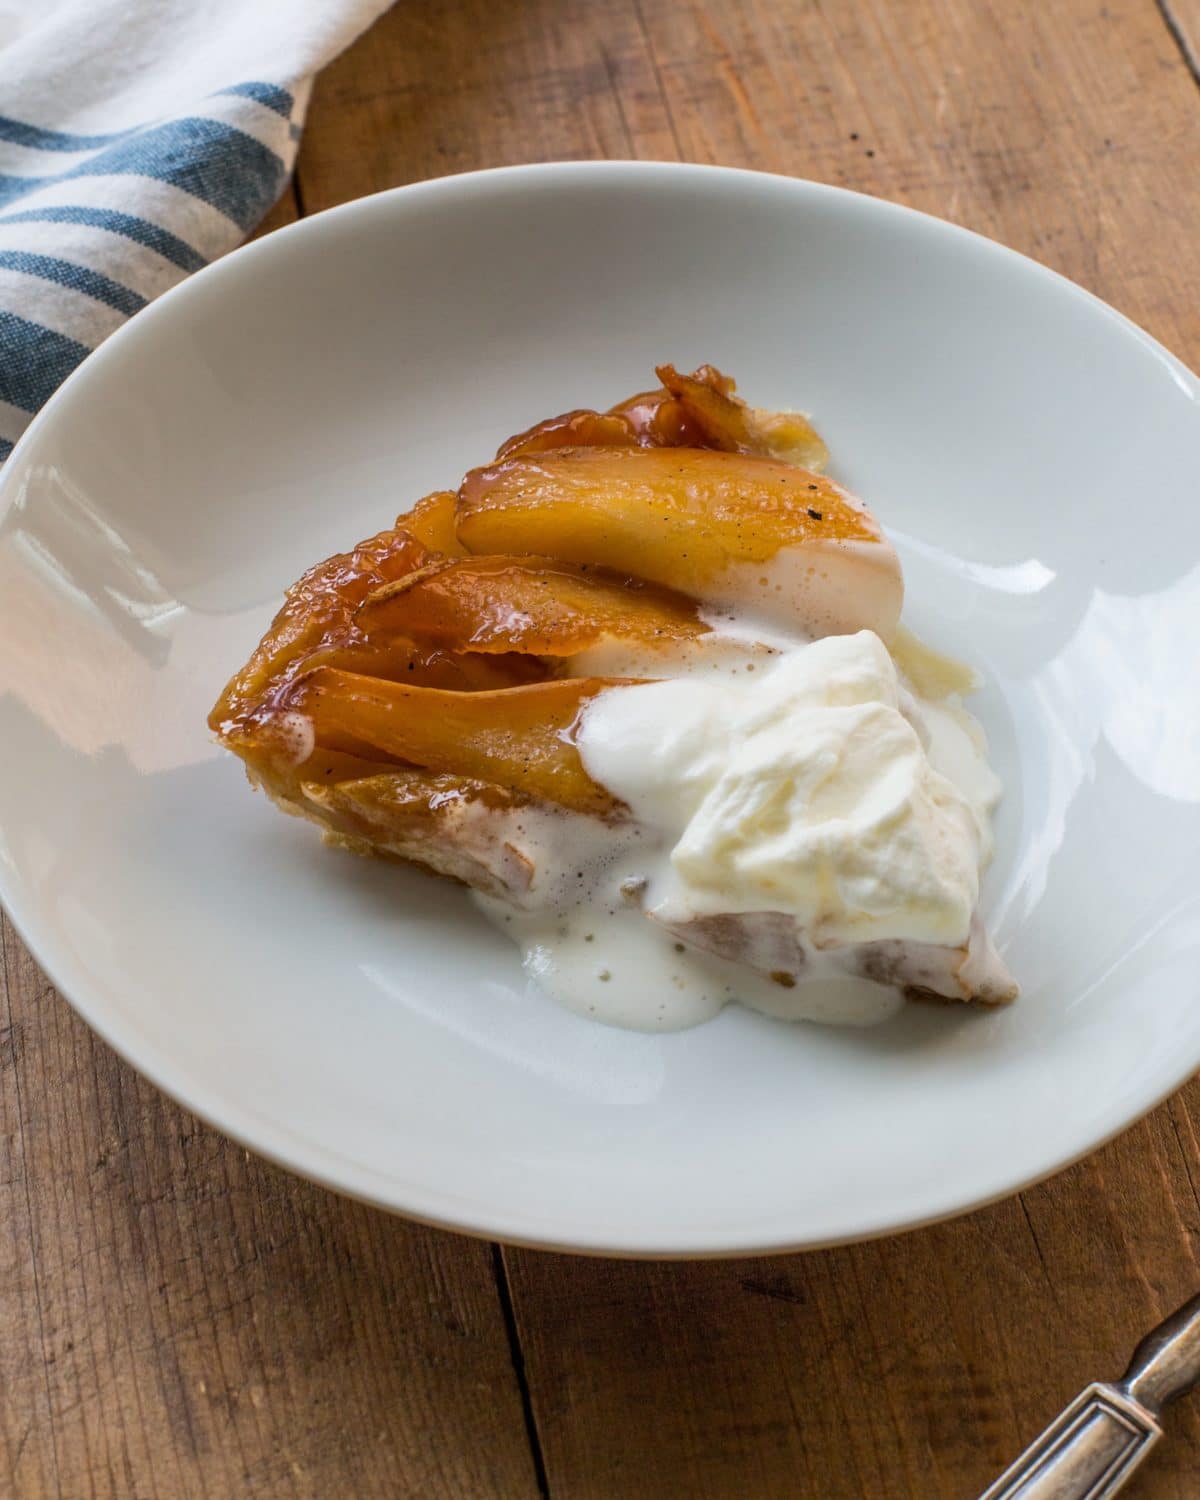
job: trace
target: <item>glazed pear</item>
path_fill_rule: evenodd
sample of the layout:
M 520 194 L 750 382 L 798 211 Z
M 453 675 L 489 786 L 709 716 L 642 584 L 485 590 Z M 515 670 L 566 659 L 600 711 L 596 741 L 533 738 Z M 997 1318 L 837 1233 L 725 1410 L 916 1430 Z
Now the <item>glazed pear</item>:
M 471 553 L 538 554 L 639 576 L 722 609 L 748 609 L 768 621 L 820 635 L 870 628 L 887 640 L 895 633 L 904 587 L 895 551 L 863 504 L 823 475 L 770 458 L 706 449 L 579 447 L 511 457 L 469 473 L 458 494 L 456 536 Z

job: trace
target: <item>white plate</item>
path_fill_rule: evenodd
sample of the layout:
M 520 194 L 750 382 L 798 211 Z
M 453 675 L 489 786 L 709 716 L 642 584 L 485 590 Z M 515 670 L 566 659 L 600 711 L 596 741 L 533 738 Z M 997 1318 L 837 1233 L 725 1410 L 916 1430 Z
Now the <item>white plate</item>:
M 928 217 L 828 187 L 718 169 L 640 163 L 526 167 L 425 183 L 344 206 L 249 246 L 155 303 L 86 362 L 31 427 L 0 479 L 0 893 L 34 953 L 83 1016 L 132 1063 L 190 1108 L 251 1147 L 321 1182 L 417 1217 L 510 1240 L 621 1253 L 707 1254 L 815 1245 L 912 1226 L 1007 1193 L 1082 1154 L 1150 1107 L 1200 1066 L 1200 504 L 1200 416 L 1195 379 L 1152 340 L 1088 295 L 1016 254 Z M 447 884 L 324 850 L 311 827 L 278 816 L 207 737 L 205 710 L 304 567 L 376 529 L 537 417 L 644 387 L 657 359 L 726 367 L 757 404 L 811 408 L 834 452 L 836 473 L 865 496 L 901 545 L 912 625 L 987 674 L 978 706 L 1007 786 L 986 906 L 1024 997 L 997 1014 L 915 1007 L 867 1033 L 776 1024 L 736 1008 L 694 1032 L 653 1037 L 600 1028 L 525 990 L 514 954 Z

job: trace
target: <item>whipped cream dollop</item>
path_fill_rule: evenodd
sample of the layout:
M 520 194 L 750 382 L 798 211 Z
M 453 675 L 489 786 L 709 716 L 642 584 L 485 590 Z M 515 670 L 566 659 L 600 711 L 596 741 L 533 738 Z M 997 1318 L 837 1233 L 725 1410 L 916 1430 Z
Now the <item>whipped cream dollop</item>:
M 712 618 L 713 634 L 679 651 L 646 653 L 602 646 L 571 662 L 574 674 L 619 673 L 654 679 L 609 688 L 591 699 L 573 731 L 586 770 L 624 804 L 621 816 L 609 820 L 526 808 L 503 830 L 505 844 L 531 873 L 527 890 L 508 899 L 474 896 L 489 918 L 522 948 L 525 970 L 538 989 L 591 1019 L 636 1029 L 671 1030 L 703 1023 L 733 1001 L 781 1019 L 865 1026 L 896 1013 L 907 985 L 962 998 L 956 974 L 978 995 L 1009 999 L 1015 990 L 976 913 L 980 874 L 991 852 L 990 813 L 1000 793 L 980 727 L 960 703 L 974 674 L 899 629 L 888 648 L 871 632 L 809 640 L 770 633 L 740 618 Z
M 635 820 L 667 837 L 669 854 L 648 871 L 643 910 L 672 925 L 725 913 L 782 912 L 792 916 L 816 949 L 893 939 L 951 945 L 966 943 L 979 894 L 980 871 L 991 852 L 989 814 L 1000 792 L 971 721 L 951 707 L 921 706 L 901 683 L 892 656 L 876 634 L 863 631 L 795 646 L 732 675 L 693 676 L 610 689 L 592 699 L 576 729 L 576 743 L 588 774 L 626 804 Z

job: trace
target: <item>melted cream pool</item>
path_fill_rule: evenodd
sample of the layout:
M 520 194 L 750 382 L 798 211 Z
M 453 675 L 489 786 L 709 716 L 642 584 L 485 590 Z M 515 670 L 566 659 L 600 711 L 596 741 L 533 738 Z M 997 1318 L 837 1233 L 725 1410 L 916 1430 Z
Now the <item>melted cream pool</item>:
M 728 1004 L 735 1001 L 778 1019 L 857 1025 L 875 1024 L 893 1015 L 903 1002 L 896 989 L 842 973 L 832 963 L 824 975 L 787 988 L 738 964 L 699 952 L 676 940 L 641 913 L 595 895 L 558 915 L 520 913 L 493 898 L 477 895 L 473 899 L 521 947 L 526 975 L 561 1005 L 589 1018 L 627 1029 L 658 1031 L 682 1030 L 712 1019 Z
M 981 732 L 957 697 L 973 685 L 969 671 L 931 652 L 902 632 L 890 659 L 875 636 L 857 654 L 877 675 L 892 677 L 896 709 L 876 713 L 904 745 L 909 769 L 898 779 L 878 759 L 834 787 L 837 818 L 864 802 L 863 827 L 876 832 L 875 864 L 863 875 L 849 829 L 836 853 L 852 898 L 825 895 L 829 868 L 813 882 L 772 903 L 753 881 L 738 889 L 718 862 L 711 888 L 680 877 L 681 827 L 703 790 L 720 782 L 721 765 L 705 762 L 729 754 L 729 743 L 704 723 L 739 717 L 752 736 L 766 684 L 785 670 L 802 677 L 807 643 L 756 629 L 714 618 L 714 635 L 669 661 L 600 650 L 572 663 L 571 672 L 656 675 L 671 681 L 611 690 L 595 699 L 575 734 L 588 773 L 630 804 L 636 819 L 615 824 L 554 812 L 524 812 L 515 820 L 509 840 L 533 865 L 533 884 L 520 906 L 477 894 L 474 901 L 520 947 L 528 977 L 563 1006 L 605 1024 L 641 1030 L 676 1030 L 703 1023 L 733 1001 L 780 1019 L 866 1026 L 889 1018 L 903 1003 L 899 990 L 847 972 L 844 955 L 860 902 L 870 909 L 861 939 L 900 938 L 961 942 L 977 897 L 979 871 L 990 853 L 989 814 L 999 794 Z M 794 912 L 805 934 L 802 977 L 728 961 L 685 942 L 666 926 L 722 911 L 752 913 L 773 907 Z M 794 723 L 785 715 L 758 747 L 773 764 L 794 749 L 787 737 Z M 668 767 L 649 768 L 654 746 L 692 713 Z M 726 824 L 756 794 L 753 773 L 727 797 Z M 825 922 L 835 924 L 839 948 L 819 948 L 808 939 Z M 751 831 L 752 846 L 780 835 L 779 817 Z M 768 888 L 791 856 L 784 838 L 780 871 L 765 870 Z M 891 841 L 878 835 L 878 827 L 901 829 Z M 829 829 L 815 830 L 818 851 Z M 764 798 L 778 794 L 778 777 Z

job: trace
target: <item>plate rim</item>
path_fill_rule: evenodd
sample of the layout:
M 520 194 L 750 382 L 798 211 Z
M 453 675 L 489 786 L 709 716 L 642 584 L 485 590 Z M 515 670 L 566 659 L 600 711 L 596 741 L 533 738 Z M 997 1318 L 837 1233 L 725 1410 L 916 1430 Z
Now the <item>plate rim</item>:
M 0 857 L 0 900 L 16 933 L 50 983 L 80 1019 L 142 1077 L 210 1127 L 277 1166 L 333 1192 L 429 1226 L 528 1248 L 630 1259 L 716 1259 L 817 1250 L 905 1233 L 977 1211 L 1048 1179 L 1106 1145 L 1162 1103 L 1200 1070 L 1200 1043 L 1188 1060 L 1108 1113 L 1102 1133 L 1083 1130 L 1032 1172 L 997 1173 L 973 1195 L 929 1193 L 923 1208 L 897 1222 L 877 1223 L 867 1214 L 832 1236 L 772 1236 L 752 1229 L 704 1227 L 671 1238 L 615 1225 L 593 1234 L 541 1224 L 528 1214 L 509 1215 L 489 1207 L 454 1209 L 450 1196 L 396 1182 L 385 1192 L 381 1175 L 265 1120 L 193 1080 L 120 1015 L 85 974 L 72 972 L 73 962 L 39 920 L 38 902 L 21 900 L 15 863 Z M 254 259 L 279 252 L 280 245 L 329 221 L 375 212 L 381 202 L 430 200 L 488 190 L 493 184 L 565 177 L 623 182 L 667 176 L 681 180 L 739 182 L 749 189 L 837 203 L 850 200 L 864 210 L 913 222 L 928 231 L 957 238 L 996 260 L 1042 278 L 1113 323 L 1155 357 L 1192 399 L 1200 403 L 1200 381 L 1178 357 L 1120 311 L 1054 269 L 977 231 L 904 204 L 827 183 L 745 168 L 663 161 L 603 160 L 537 162 L 444 175 L 391 188 L 324 209 L 238 248 L 168 290 L 86 357 L 35 416 L 12 450 L 0 474 L 0 521 L 17 501 L 25 452 L 81 385 L 103 378 L 107 364 L 203 281 L 237 274 Z M 8 846 L 0 829 L 0 856 Z

